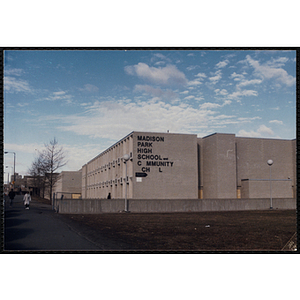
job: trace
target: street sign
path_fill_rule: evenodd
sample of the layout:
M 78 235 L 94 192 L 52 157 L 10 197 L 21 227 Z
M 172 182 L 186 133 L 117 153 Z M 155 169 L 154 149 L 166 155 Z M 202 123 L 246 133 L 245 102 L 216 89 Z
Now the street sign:
M 146 173 L 140 172 L 136 172 L 135 176 L 136 174 L 136 177 L 147 177 L 148 174 Z

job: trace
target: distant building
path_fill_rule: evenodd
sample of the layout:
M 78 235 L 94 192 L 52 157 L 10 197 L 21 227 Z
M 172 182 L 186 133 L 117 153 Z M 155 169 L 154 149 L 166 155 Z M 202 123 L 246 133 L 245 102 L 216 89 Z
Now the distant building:
M 81 187 L 82 177 L 81 170 L 79 171 L 62 171 L 59 175 L 53 190 L 53 193 L 55 193 L 57 199 L 65 198 L 72 199 L 76 199 L 81 198 L 81 193 L 82 185 Z
M 237 137 L 233 134 L 224 134 L 216 133 L 203 138 L 197 138 L 197 135 L 191 134 L 156 133 L 134 131 L 129 134 L 87 163 L 82 168 L 82 198 L 86 199 L 95 198 L 107 198 L 109 193 L 114 200 L 124 198 L 127 190 L 127 197 L 133 199 L 180 199 L 265 198 L 270 197 L 270 168 L 272 181 L 272 197 L 277 198 L 296 198 L 296 140 L 291 140 Z M 123 157 L 127 153 L 130 158 L 127 162 L 127 176 Z M 271 167 L 266 163 L 270 158 L 274 162 Z

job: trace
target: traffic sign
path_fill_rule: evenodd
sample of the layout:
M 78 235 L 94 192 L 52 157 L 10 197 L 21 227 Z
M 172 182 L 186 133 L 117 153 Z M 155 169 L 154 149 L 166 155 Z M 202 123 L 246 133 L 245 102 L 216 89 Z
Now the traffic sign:
M 136 172 L 135 176 L 136 174 L 136 177 L 147 177 L 148 174 L 143 172 Z

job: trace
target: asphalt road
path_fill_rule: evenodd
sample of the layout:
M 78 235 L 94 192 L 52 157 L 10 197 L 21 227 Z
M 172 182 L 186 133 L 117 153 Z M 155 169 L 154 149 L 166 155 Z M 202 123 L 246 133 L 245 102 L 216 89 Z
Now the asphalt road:
M 23 205 L 22 196 L 18 195 L 14 200 L 13 206 L 9 207 L 8 201 L 6 201 L 4 219 L 4 249 L 1 250 L 5 253 L 9 253 L 19 251 L 72 251 L 76 251 L 80 250 L 87 251 L 103 250 L 105 248 L 100 244 L 92 241 L 80 234 L 80 230 L 71 224 L 65 221 L 63 217 L 52 210 L 50 205 L 40 203 L 35 201 L 31 201 L 30 209 L 26 210 Z

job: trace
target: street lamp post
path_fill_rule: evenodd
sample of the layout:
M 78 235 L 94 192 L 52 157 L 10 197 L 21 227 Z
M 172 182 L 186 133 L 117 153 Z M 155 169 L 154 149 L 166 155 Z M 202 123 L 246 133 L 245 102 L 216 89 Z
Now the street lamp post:
M 5 151 L 4 153 L 6 154 L 9 153 L 13 153 L 14 155 L 14 176 L 13 189 L 15 187 L 15 183 L 16 179 L 15 174 L 15 165 L 16 157 L 16 153 L 14 152 Z
M 273 209 L 272 204 L 272 189 L 271 174 L 271 167 L 273 163 L 273 160 L 269 159 L 267 162 L 267 164 L 268 164 L 270 168 L 269 167 L 270 173 L 270 209 Z
M 127 162 L 130 158 L 131 157 L 127 154 L 126 153 L 123 157 L 123 160 L 125 164 L 125 175 L 126 173 L 125 182 L 125 212 L 128 212 L 127 194 Z

